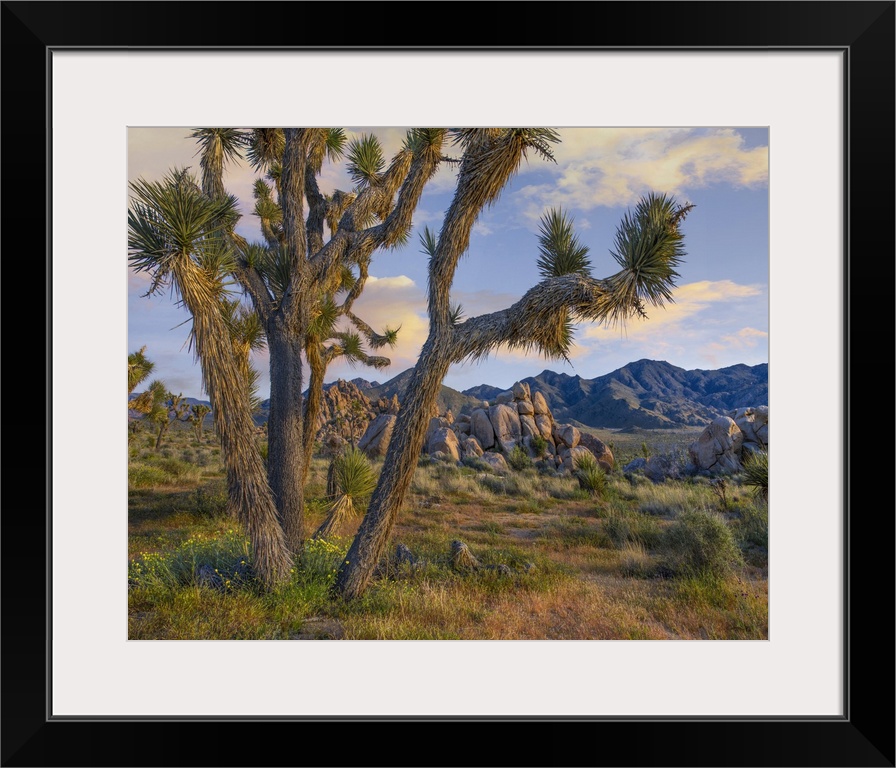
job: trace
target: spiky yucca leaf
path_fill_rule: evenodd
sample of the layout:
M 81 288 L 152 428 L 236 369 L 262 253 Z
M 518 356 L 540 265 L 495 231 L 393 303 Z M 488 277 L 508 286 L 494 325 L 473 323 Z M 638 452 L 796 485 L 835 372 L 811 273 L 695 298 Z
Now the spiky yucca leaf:
M 338 493 L 350 497 L 355 500 L 363 499 L 371 494 L 376 486 L 377 476 L 370 461 L 362 451 L 355 447 L 350 447 L 334 460 L 335 466 L 335 482 Z
M 262 322 L 257 314 L 249 309 L 238 300 L 229 300 L 222 303 L 222 311 L 224 315 L 226 326 L 233 340 L 250 351 L 255 351 L 263 349 L 266 343 L 265 329 Z
M 272 200 L 272 190 L 268 183 L 263 178 L 257 178 L 253 184 L 253 197 L 257 200 Z
M 543 278 L 554 277 L 574 273 L 578 273 L 586 276 L 590 274 L 591 263 L 588 255 L 589 249 L 579 241 L 574 232 L 572 219 L 559 208 L 551 208 L 542 218 L 539 227 L 539 256 L 537 262 L 538 269 Z
M 398 334 L 402 326 L 394 329 L 387 326 L 383 330 L 381 334 L 376 335 L 376 340 L 369 340 L 372 346 L 376 348 L 380 348 L 384 346 L 388 346 L 393 349 L 396 344 L 398 339 Z
M 352 367 L 366 357 L 366 353 L 363 347 L 363 344 L 359 334 L 353 331 L 335 332 L 334 337 L 338 342 L 339 355 Z
M 319 301 L 315 305 L 310 326 L 309 325 L 308 335 L 319 341 L 323 341 L 332 337 L 336 323 L 339 317 L 339 309 L 331 295 L 328 294 L 321 297 Z
M 385 160 L 380 142 L 374 134 L 365 134 L 359 139 L 352 140 L 349 145 L 348 156 L 348 172 L 353 181 L 360 186 L 376 184 L 385 166 Z
M 408 131 L 402 145 L 415 154 L 429 150 L 435 150 L 440 152 L 447 130 L 442 128 L 416 128 Z
M 616 321 L 630 313 L 630 307 L 640 308 L 644 302 L 661 307 L 672 300 L 672 293 L 678 273 L 675 269 L 684 258 L 684 237 L 679 225 L 694 205 L 678 205 L 673 198 L 661 194 L 651 193 L 639 201 L 634 211 L 626 213 L 617 229 L 614 249 L 611 254 L 623 270 L 604 281 L 614 297 L 615 307 L 607 320 Z
M 149 293 L 155 292 L 168 281 L 171 258 L 185 255 L 200 263 L 205 253 L 221 249 L 220 237 L 226 232 L 237 205 L 236 197 L 226 196 L 211 200 L 192 185 L 183 183 L 185 177 L 176 171 L 167 174 L 161 181 L 155 182 L 139 179 L 129 184 L 132 199 L 128 214 L 128 262 L 136 272 L 152 272 L 153 280 Z
M 355 504 L 372 494 L 377 482 L 377 475 L 370 462 L 361 450 L 354 447 L 350 447 L 333 460 L 331 467 L 336 494 L 330 506 L 327 516 L 312 538 L 326 538 L 338 530 L 344 521 L 355 514 Z
M 245 138 L 247 159 L 256 170 L 263 170 L 280 161 L 285 147 L 285 140 L 282 128 L 255 128 Z
M 196 139 L 200 147 L 196 154 L 200 154 L 200 165 L 202 172 L 202 188 L 204 193 L 210 197 L 215 198 L 226 195 L 223 184 L 223 171 L 228 162 L 234 162 L 240 160 L 242 150 L 245 144 L 245 136 L 242 131 L 232 128 L 201 128 L 193 131 L 190 136 Z
M 458 303 L 457 304 L 451 305 L 449 311 L 449 321 L 451 325 L 457 325 L 463 319 L 464 311 L 462 304 Z
M 768 481 L 769 467 L 768 452 L 753 452 L 749 453 L 743 463 L 744 475 L 744 484 L 752 488 L 755 495 L 764 501 L 768 501 Z
M 281 161 L 271 163 L 266 174 L 266 178 L 273 182 L 275 186 L 275 189 L 280 190 L 283 170 Z
M 128 396 L 132 393 L 136 386 L 146 379 L 151 374 L 155 367 L 155 363 L 148 359 L 145 354 L 146 350 L 145 345 L 138 350 L 128 355 Z
M 267 248 L 259 243 L 248 243 L 239 250 L 239 254 L 245 264 L 248 268 L 261 270 L 270 258 Z
M 279 299 L 283 296 L 288 286 L 291 273 L 291 268 L 289 260 L 282 246 L 264 250 L 264 260 L 257 268 L 260 274 L 265 281 L 274 296 Z
M 423 252 L 431 258 L 433 258 L 437 250 L 438 242 L 435 232 L 427 226 L 425 226 L 419 236 Z

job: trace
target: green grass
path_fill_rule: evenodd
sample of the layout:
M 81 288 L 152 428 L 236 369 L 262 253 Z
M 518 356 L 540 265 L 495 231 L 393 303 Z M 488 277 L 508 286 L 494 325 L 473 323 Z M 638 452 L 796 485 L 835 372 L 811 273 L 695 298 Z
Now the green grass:
M 128 560 L 129 637 L 133 639 L 693 639 L 758 639 L 768 637 L 767 596 L 768 508 L 738 476 L 730 481 L 729 510 L 724 516 L 708 483 L 690 479 L 633 485 L 617 472 L 606 474 L 601 494 L 594 495 L 571 474 L 557 476 L 529 468 L 502 476 L 475 466 L 420 462 L 387 551 L 390 556 L 399 542 L 408 547 L 418 564 L 383 570 L 362 598 L 346 603 L 332 593 L 334 578 L 360 520 L 354 517 L 332 536 L 307 543 L 287 583 L 266 594 L 253 579 L 248 539 L 237 521 L 227 517 L 226 479 L 213 436 L 197 446 L 192 434 L 172 429 L 158 455 L 138 432 L 129 445 Z M 327 514 L 326 479 L 328 459 L 315 457 L 306 489 L 306 537 L 316 530 Z M 450 562 L 451 541 L 464 541 L 483 567 L 468 573 L 455 572 Z M 671 450 L 663 443 L 650 446 L 657 453 Z

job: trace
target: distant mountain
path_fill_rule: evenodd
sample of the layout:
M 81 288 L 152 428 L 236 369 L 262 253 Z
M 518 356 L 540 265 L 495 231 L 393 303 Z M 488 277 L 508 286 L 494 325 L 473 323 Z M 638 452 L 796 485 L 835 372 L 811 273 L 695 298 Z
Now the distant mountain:
M 385 383 L 373 386 L 364 394 L 373 401 L 382 398 L 388 400 L 397 395 L 399 402 L 403 402 L 405 391 L 413 373 L 413 369 L 408 369 Z M 481 404 L 481 400 L 443 385 L 441 388 L 438 403 L 439 413 L 443 413 L 449 407 L 456 417 L 465 407 L 467 411 Z
M 522 379 L 532 390 L 542 392 L 557 421 L 578 423 L 585 426 L 616 429 L 654 429 L 702 426 L 718 416 L 735 408 L 768 404 L 768 364 L 749 366 L 741 364 L 715 370 L 685 370 L 667 362 L 642 359 L 602 376 L 591 379 L 545 370 L 536 376 Z M 481 406 L 483 401 L 493 402 L 504 389 L 486 383 L 461 391 L 442 385 L 438 403 L 440 413 L 450 408 L 455 416 Z M 371 401 L 389 400 L 396 394 L 401 403 L 414 370 L 408 369 L 384 383 L 355 378 L 350 381 Z M 268 419 L 269 401 L 265 400 L 253 418 L 259 425 Z M 184 398 L 191 404 L 209 401 Z
M 358 377 L 357 378 L 351 379 L 350 382 L 362 390 L 366 390 L 379 387 L 382 385 L 378 382 L 374 381 L 372 382 L 362 378 Z M 324 386 L 326 387 L 333 386 L 334 382 Z
M 521 380 L 544 395 L 555 417 L 562 421 L 574 421 L 591 427 L 653 429 L 703 425 L 717 416 L 741 406 L 768 405 L 768 364 L 749 366 L 741 364 L 717 370 L 684 370 L 666 362 L 645 360 L 634 362 L 603 376 L 591 379 L 546 370 L 534 377 L 528 377 Z M 463 394 L 490 400 L 503 390 L 489 385 L 481 385 L 467 390 Z

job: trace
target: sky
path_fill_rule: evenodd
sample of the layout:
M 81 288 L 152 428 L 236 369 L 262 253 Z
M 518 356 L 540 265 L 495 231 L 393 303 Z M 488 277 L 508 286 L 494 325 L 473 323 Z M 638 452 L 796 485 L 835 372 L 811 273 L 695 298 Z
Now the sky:
M 484 383 L 504 388 L 546 369 L 591 379 L 641 359 L 661 360 L 685 369 L 716 369 L 740 363 L 751 365 L 768 362 L 769 262 L 768 130 L 763 127 L 613 128 L 557 128 L 561 139 L 553 148 L 556 163 L 530 153 L 493 205 L 482 212 L 474 226 L 469 248 L 459 265 L 452 289 L 452 303 L 461 303 L 466 318 L 508 307 L 539 281 L 537 232 L 541 216 L 551 208 L 561 208 L 572 218 L 580 241 L 589 248 L 593 276 L 603 278 L 618 270 L 611 253 L 617 224 L 645 193 L 658 191 L 695 206 L 682 225 L 685 253 L 670 305 L 648 308 L 647 320 L 629 320 L 624 328 L 585 323 L 576 326 L 575 343 L 569 362 L 500 348 L 486 359 L 452 366 L 443 383 L 460 391 Z M 404 247 L 374 253 L 366 288 L 353 309 L 376 330 L 400 326 L 396 347 L 379 353 L 391 357 L 392 365 L 380 371 L 336 362 L 327 370 L 327 381 L 359 377 L 383 383 L 413 366 L 426 335 L 426 257 L 422 252 L 418 235 L 426 225 L 437 233 L 457 182 L 455 167 L 445 163 L 427 187 L 415 213 L 412 234 Z M 168 291 L 148 297 L 149 278 L 128 268 L 128 353 L 146 346 L 146 356 L 156 364 L 152 377 L 163 380 L 172 392 L 205 400 L 200 367 L 187 345 L 191 318 Z M 172 168 L 188 167 L 199 176 L 198 147 L 189 135 L 193 127 L 130 127 L 128 133 L 128 179 L 158 180 Z M 252 184 L 257 175 L 246 161 L 227 165 L 224 182 L 229 192 L 239 197 L 242 216 L 236 230 L 251 242 L 263 240 L 252 209 Z M 387 159 L 399 148 L 407 128 L 346 128 L 349 139 L 372 133 L 380 138 Z M 342 162 L 324 164 L 319 182 L 324 193 L 353 187 Z M 269 391 L 268 358 L 264 349 L 253 360 L 260 373 L 259 395 L 266 399 Z

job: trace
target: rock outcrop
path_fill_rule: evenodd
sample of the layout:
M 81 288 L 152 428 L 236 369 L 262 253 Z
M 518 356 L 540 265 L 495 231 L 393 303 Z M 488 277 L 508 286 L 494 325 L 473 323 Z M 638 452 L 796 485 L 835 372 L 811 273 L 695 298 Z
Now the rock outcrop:
M 768 450 L 768 432 L 769 410 L 767 405 L 758 407 L 744 407 L 733 410 L 727 415 L 716 418 L 707 426 L 696 441 L 689 446 L 688 453 L 696 471 L 714 474 L 729 474 L 739 472 L 743 467 L 744 452 L 763 452 Z
M 583 434 L 575 425 L 556 423 L 546 399 L 540 391 L 533 392 L 526 382 L 517 382 L 507 391 L 499 392 L 491 403 L 484 401 L 469 414 L 462 414 L 453 420 L 448 412 L 434 417 L 430 422 L 424 447 L 425 452 L 433 456 L 438 453 L 440 458 L 454 457 L 456 451 L 460 460 L 467 458 L 479 459 L 498 471 L 508 471 L 506 457 L 517 448 L 523 448 L 532 459 L 541 459 L 540 465 L 562 473 L 574 471 L 577 456 L 592 455 L 605 471 L 613 471 L 615 461 L 609 447 L 594 436 Z M 447 435 L 453 432 L 456 443 Z

